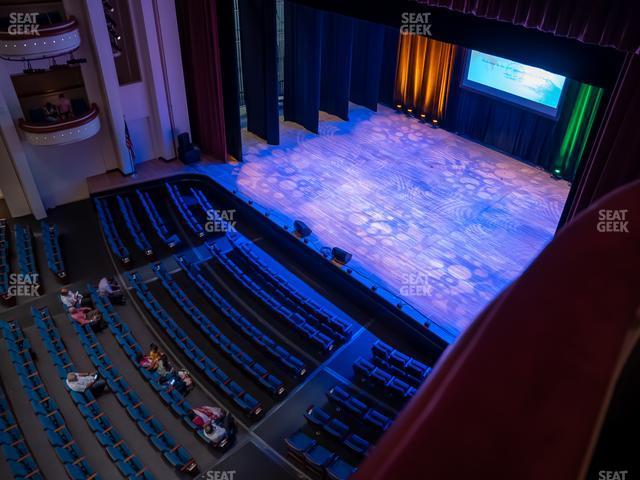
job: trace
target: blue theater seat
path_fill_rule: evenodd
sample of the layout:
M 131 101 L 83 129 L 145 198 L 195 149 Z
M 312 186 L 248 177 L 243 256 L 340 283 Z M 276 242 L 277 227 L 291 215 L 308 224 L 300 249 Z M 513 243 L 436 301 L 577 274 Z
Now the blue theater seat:
M 331 416 L 322 409 L 318 407 L 311 406 L 305 413 L 304 415 L 306 419 L 312 426 L 320 428 L 324 428 L 326 424 L 331 420 Z
M 292 435 L 286 438 L 285 441 L 287 448 L 289 454 L 294 458 L 304 463 L 304 453 L 311 448 L 316 445 L 316 441 L 301 431 L 297 431 Z
M 355 453 L 359 455 L 365 455 L 370 447 L 369 442 L 356 434 L 352 434 L 347 437 L 343 440 L 344 445 L 350 449 Z
M 323 474 L 325 469 L 332 461 L 335 457 L 335 454 L 323 446 L 316 444 L 309 449 L 303 454 L 304 456 L 305 464 L 312 470 L 321 476 Z
M 335 458 L 326 468 L 326 472 L 329 479 L 334 480 L 346 480 L 355 473 L 357 469 L 342 459 L 340 458 Z

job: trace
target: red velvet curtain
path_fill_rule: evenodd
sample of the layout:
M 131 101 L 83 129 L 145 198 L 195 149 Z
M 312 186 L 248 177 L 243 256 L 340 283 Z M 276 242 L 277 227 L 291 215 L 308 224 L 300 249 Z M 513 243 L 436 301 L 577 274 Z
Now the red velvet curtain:
M 180 39 L 192 135 L 194 142 L 201 148 L 202 152 L 224 161 L 227 159 L 226 136 L 225 129 L 222 80 L 220 67 L 221 63 L 218 36 L 218 24 L 215 0 L 177 0 L 176 5 L 180 34 Z
M 406 478 L 467 479 L 501 478 L 510 479 L 576 479 L 584 476 L 616 381 L 632 348 L 637 344 L 640 333 L 639 277 L 640 265 L 640 180 L 599 200 L 564 228 L 521 277 L 487 308 L 441 359 L 431 376 L 375 448 L 354 478 L 362 480 Z M 607 216 L 628 222 L 629 233 L 603 232 L 602 208 Z
M 602 0 L 530 0 L 526 1 L 518 0 L 416 0 L 420 3 L 436 7 L 441 7 L 482 18 L 498 20 L 551 33 L 557 36 L 566 37 L 602 46 L 611 46 L 623 51 L 640 53 L 640 29 L 638 25 L 640 14 L 640 2 L 633 0 L 620 1 Z

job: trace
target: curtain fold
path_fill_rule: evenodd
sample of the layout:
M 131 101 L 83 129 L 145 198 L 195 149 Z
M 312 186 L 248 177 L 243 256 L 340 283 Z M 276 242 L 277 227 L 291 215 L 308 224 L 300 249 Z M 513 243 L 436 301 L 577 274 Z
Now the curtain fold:
M 221 61 L 221 74 L 223 90 L 224 114 L 227 149 L 229 154 L 237 160 L 242 160 L 242 146 L 240 112 L 240 103 L 238 69 L 238 60 L 236 50 L 236 35 L 234 10 L 231 2 L 222 1 L 217 3 L 217 7 Z
M 399 32 L 396 28 L 384 27 L 384 35 L 382 59 L 382 64 L 380 72 L 379 94 L 378 101 L 388 106 L 394 105 L 395 86 L 396 76 L 396 69 L 398 61 Z
M 285 49 L 284 72 L 284 120 L 298 123 L 313 133 L 318 133 L 320 101 L 321 56 L 322 46 L 322 15 L 320 11 L 285 0 L 284 8 L 285 18 Z
M 349 117 L 349 100 L 351 81 L 352 48 L 353 40 L 353 19 L 332 13 L 326 12 L 323 15 L 321 67 L 320 110 L 336 115 L 346 121 Z
M 218 25 L 215 1 L 205 0 L 191 0 L 187 2 L 176 2 L 177 14 L 187 98 L 189 109 L 191 131 L 194 143 L 198 144 L 203 152 L 224 161 L 227 157 L 223 92 L 219 43 L 218 42 Z
M 556 0 L 472 0 L 416 0 L 421 4 L 444 8 L 478 17 L 502 21 L 581 41 L 602 46 L 610 46 L 625 51 L 640 54 L 640 30 L 637 26 L 637 22 L 640 17 L 640 2 L 635 1 L 619 2 L 611 2 L 607 0 L 586 0 L 579 2 L 560 2 Z
M 247 129 L 274 145 L 279 144 L 278 72 L 276 9 L 276 0 L 238 0 L 239 7 L 244 97 L 247 113 Z
M 360 20 L 354 20 L 353 60 L 351 70 L 351 85 L 350 98 L 352 102 L 366 107 L 377 112 L 377 105 L 380 93 L 380 82 L 385 34 L 384 26 Z
M 400 38 L 396 79 L 395 102 L 410 107 L 415 111 L 426 114 L 428 118 L 436 119 L 441 122 L 444 118 L 446 110 L 455 58 L 457 49 L 455 45 L 434 40 L 425 36 L 410 34 L 402 34 Z

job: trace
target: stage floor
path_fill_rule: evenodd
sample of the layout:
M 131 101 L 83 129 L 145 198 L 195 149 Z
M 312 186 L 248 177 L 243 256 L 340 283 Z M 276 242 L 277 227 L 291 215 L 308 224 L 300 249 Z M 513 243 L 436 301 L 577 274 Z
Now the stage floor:
M 280 122 L 281 145 L 271 146 L 248 132 L 243 131 L 244 161 L 240 164 L 211 164 L 194 167 L 230 189 L 236 189 L 259 205 L 284 218 L 302 220 L 309 225 L 321 245 L 338 246 L 354 254 L 349 267 L 366 275 L 419 310 L 431 320 L 455 336 L 501 291 L 522 272 L 552 238 L 569 190 L 568 182 L 552 179 L 548 173 L 486 147 L 441 129 L 434 129 L 384 106 L 377 113 L 352 104 L 349 122 L 322 113 L 318 136 L 291 122 Z

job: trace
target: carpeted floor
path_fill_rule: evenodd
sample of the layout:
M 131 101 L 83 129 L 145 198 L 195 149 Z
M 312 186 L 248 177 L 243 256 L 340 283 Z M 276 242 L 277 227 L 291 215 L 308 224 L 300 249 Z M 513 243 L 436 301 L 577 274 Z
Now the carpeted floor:
M 552 238 L 569 190 L 568 182 L 554 180 L 544 171 L 444 130 L 431 128 L 383 106 L 376 113 L 352 104 L 350 121 L 346 122 L 325 114 L 321 116 L 320 135 L 315 135 L 290 122 L 281 122 L 281 145 L 271 146 L 244 130 L 244 162 L 236 165 L 202 165 L 198 170 L 249 197 L 257 204 L 285 217 L 306 221 L 322 245 L 342 247 L 354 255 L 350 266 L 374 279 L 384 288 L 401 297 L 455 336 L 502 290 L 519 275 Z

